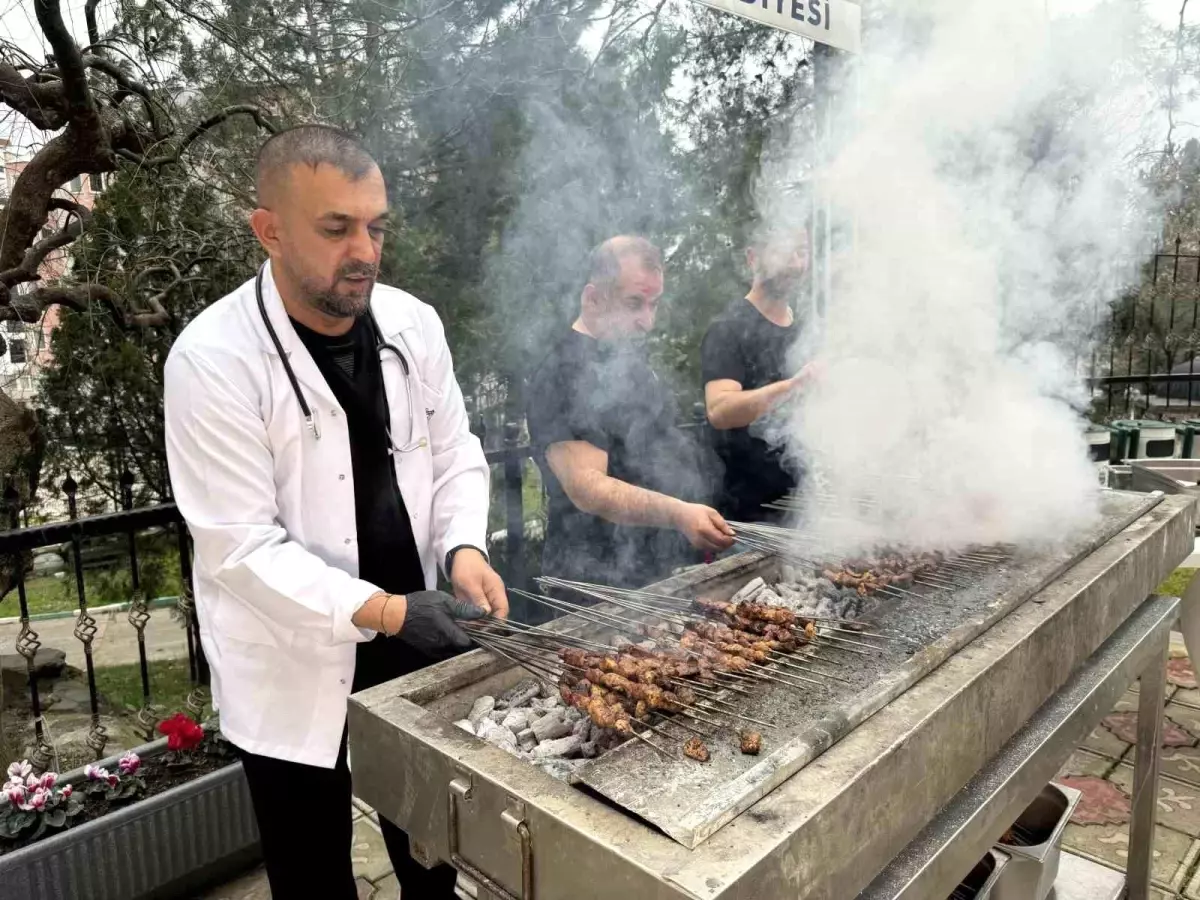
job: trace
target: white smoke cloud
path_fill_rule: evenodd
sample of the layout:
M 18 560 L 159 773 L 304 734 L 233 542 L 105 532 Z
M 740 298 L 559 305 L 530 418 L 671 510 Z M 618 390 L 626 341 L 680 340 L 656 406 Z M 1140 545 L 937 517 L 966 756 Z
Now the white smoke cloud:
M 835 263 L 834 286 L 816 354 L 825 370 L 821 382 L 792 409 L 787 426 L 788 445 L 811 467 L 814 500 L 804 512 L 804 526 L 838 551 L 881 542 L 952 548 L 970 542 L 1040 543 L 1062 538 L 1097 515 L 1097 480 L 1082 438 L 1080 366 L 1097 314 L 1136 273 L 1130 235 L 1142 235 L 1148 213 L 1126 156 L 1141 135 L 1147 93 L 1137 77 L 1139 10 L 1127 4 L 1100 4 L 1086 13 L 1046 22 L 1043 0 L 913 0 L 891 4 L 892 19 L 877 27 L 838 106 L 855 111 L 853 120 L 839 123 L 840 142 L 815 182 L 842 221 L 853 223 L 853 249 Z M 796 173 L 805 171 L 807 147 L 797 144 L 792 164 Z M 788 210 L 764 203 L 767 219 L 786 218 Z

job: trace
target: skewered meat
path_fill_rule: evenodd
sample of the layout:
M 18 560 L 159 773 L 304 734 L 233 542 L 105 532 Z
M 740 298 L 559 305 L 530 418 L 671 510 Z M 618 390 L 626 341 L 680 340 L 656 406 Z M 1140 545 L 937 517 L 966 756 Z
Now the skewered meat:
M 748 730 L 744 730 L 739 733 L 741 753 L 749 755 L 758 755 L 761 749 L 761 734 L 755 731 Z
M 683 751 L 686 756 L 701 762 L 707 762 L 710 757 L 709 751 L 703 742 L 697 737 L 692 737 L 687 740 L 683 747 Z

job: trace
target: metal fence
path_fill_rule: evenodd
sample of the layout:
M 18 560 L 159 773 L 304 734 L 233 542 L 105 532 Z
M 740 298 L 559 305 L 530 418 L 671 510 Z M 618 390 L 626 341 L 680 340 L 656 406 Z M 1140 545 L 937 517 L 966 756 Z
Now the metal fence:
M 1140 289 L 1112 305 L 1108 315 L 1105 338 L 1091 352 L 1089 380 L 1096 415 L 1102 419 L 1151 417 L 1168 419 L 1184 416 L 1200 402 L 1200 297 L 1200 253 L 1183 253 L 1181 238 L 1176 238 L 1169 251 L 1155 253 L 1149 263 Z
M 144 630 L 152 616 L 143 587 L 136 536 L 153 529 L 164 529 L 174 533 L 182 589 L 176 603 L 186 630 L 189 673 L 192 687 L 186 705 L 198 715 L 207 701 L 208 670 L 201 645 L 191 586 L 191 542 L 174 503 L 138 509 L 133 509 L 133 476 L 126 472 L 121 479 L 122 510 L 112 513 L 86 517 L 78 516 L 77 500 L 79 485 L 70 477 L 62 485 L 69 511 L 69 521 L 19 528 L 22 506 L 18 492 L 9 484 L 3 493 L 3 515 L 11 530 L 0 532 L 0 557 L 15 558 L 15 588 L 21 625 L 15 650 L 26 660 L 30 708 L 34 727 L 34 749 L 31 760 L 40 770 L 50 765 L 55 752 L 46 736 L 35 655 L 42 645 L 30 614 L 24 563 L 25 555 L 42 548 L 68 546 L 78 600 L 74 636 L 83 646 L 91 719 L 87 742 L 97 759 L 102 758 L 109 737 L 100 717 L 100 696 L 97 690 L 93 648 L 98 625 L 89 607 L 83 554 L 85 541 L 116 536 L 124 539 L 132 587 L 127 618 L 137 633 L 142 700 L 137 716 L 139 730 L 149 741 L 158 722 L 152 710 L 153 695 Z

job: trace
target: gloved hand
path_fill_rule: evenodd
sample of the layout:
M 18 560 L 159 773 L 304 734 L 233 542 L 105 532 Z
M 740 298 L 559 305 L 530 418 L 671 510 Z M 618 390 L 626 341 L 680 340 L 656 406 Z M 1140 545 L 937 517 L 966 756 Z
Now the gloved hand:
M 397 636 L 419 652 L 431 655 L 448 648 L 467 649 L 471 644 L 470 637 L 456 624 L 455 619 L 471 620 L 483 617 L 487 614 L 479 607 L 440 591 L 426 590 L 406 594 L 407 608 L 403 624 Z

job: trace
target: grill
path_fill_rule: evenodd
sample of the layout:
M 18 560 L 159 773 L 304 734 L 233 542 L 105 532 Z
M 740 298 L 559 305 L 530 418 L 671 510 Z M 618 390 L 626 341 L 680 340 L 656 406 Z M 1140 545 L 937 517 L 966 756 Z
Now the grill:
M 481 891 L 503 897 L 750 897 L 849 898 L 865 888 L 1114 633 L 1191 548 L 1191 499 L 1104 492 L 1102 520 L 1089 532 L 1041 552 L 984 550 L 946 561 L 912 583 L 878 590 L 856 636 L 831 616 L 817 620 L 817 638 L 803 654 L 776 658 L 763 670 L 775 675 L 701 703 L 702 717 L 646 720 L 657 728 L 580 764 L 563 780 L 456 727 L 481 697 L 502 695 L 530 677 L 530 667 L 547 677 L 562 670 L 550 648 L 561 645 L 613 647 L 681 617 L 694 600 L 728 601 L 758 581 L 773 587 L 814 563 L 808 550 L 784 545 L 768 530 L 741 529 L 755 549 L 637 592 L 611 593 L 587 610 L 573 604 L 563 584 L 546 584 L 567 616 L 536 630 L 542 637 L 483 637 L 493 652 L 476 651 L 357 695 L 351 700 L 350 733 L 355 789 L 361 797 L 410 833 L 418 860 L 452 862 Z M 764 724 L 760 754 L 740 753 L 735 734 L 749 718 Z M 711 757 L 701 764 L 678 751 L 685 736 L 701 732 Z M 964 865 L 939 896 L 948 896 L 982 853 Z

